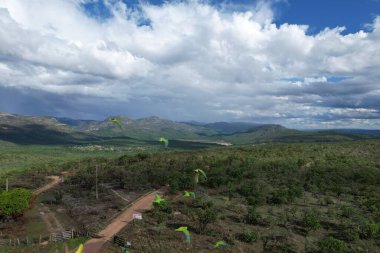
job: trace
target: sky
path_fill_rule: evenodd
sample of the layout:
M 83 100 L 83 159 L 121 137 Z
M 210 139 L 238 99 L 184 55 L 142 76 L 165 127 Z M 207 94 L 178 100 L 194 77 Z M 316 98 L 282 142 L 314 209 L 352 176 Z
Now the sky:
M 151 0 L 0 0 L 0 111 L 28 115 L 45 115 L 83 119 L 103 119 L 111 115 L 124 115 L 134 118 L 153 116 L 179 121 L 193 120 L 203 122 L 226 121 L 240 121 L 262 123 L 275 123 L 294 128 L 357 128 L 380 129 L 380 0 L 240 0 L 236 1 L 196 0 L 169 1 Z

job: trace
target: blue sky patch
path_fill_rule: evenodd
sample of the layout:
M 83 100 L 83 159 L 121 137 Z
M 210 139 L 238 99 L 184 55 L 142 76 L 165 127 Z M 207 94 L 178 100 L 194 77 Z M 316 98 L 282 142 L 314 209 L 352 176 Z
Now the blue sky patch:
M 309 25 L 308 34 L 316 34 L 323 30 L 327 27 L 332 28 L 345 26 L 346 30 L 341 33 L 343 34 L 354 33 L 360 30 L 368 30 L 367 24 L 372 23 L 375 17 L 380 14 L 380 1 L 376 0 L 289 0 L 285 1 L 278 1 L 274 6 L 276 19 L 275 21 L 277 25 L 285 23 L 296 24 L 302 24 Z
M 340 82 L 344 80 L 350 79 L 353 77 L 345 76 L 332 76 L 327 78 L 328 82 L 332 83 L 336 83 Z
M 113 16 L 112 15 L 112 14 L 104 3 L 103 0 L 98 0 L 100 1 L 95 1 L 89 2 L 82 4 L 81 5 L 82 8 L 87 15 L 98 20 L 103 21 Z
M 380 0 L 320 0 L 316 1 L 306 0 L 267 0 L 266 2 L 270 3 L 274 12 L 275 18 L 274 22 L 279 26 L 284 23 L 295 24 L 304 24 L 309 26 L 307 33 L 313 35 L 318 33 L 326 28 L 346 27 L 342 34 L 354 33 L 360 30 L 370 30 L 368 24 L 372 23 L 375 17 L 380 15 Z M 231 12 L 252 10 L 257 4 L 259 0 L 227 0 L 223 1 L 215 0 L 205 0 L 203 2 Z M 105 20 L 113 16 L 104 4 L 104 0 L 95 0 L 81 5 L 86 14 L 99 20 Z M 127 4 L 128 8 L 139 9 L 140 2 L 156 5 L 161 5 L 167 2 L 163 0 L 123 0 L 124 3 Z M 140 25 L 150 25 L 149 21 L 142 21 Z

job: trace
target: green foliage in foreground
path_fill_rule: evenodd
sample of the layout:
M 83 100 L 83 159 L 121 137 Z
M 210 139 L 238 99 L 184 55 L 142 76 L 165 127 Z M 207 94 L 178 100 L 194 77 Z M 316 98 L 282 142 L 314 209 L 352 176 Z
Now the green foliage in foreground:
M 304 213 L 303 224 L 305 228 L 307 233 L 318 229 L 321 227 L 320 222 L 320 220 L 318 212 L 315 210 L 309 210 Z
M 329 237 L 322 240 L 318 243 L 320 253 L 346 253 L 348 249 L 346 243 L 340 240 L 336 239 L 332 237 Z
M 2 191 L 0 194 L 0 215 L 5 216 L 10 216 L 15 217 L 21 215 L 29 206 L 32 196 L 32 194 L 30 190 L 19 188 L 17 188 L 10 191 Z
M 0 253 L 45 253 L 60 252 L 64 252 L 64 244 L 62 243 L 50 243 L 46 245 L 33 244 L 35 245 L 10 246 L 1 246 L 0 249 Z
M 83 244 L 88 240 L 90 239 L 87 237 L 75 237 L 77 238 L 70 239 L 68 242 L 69 251 L 70 250 L 72 250 L 76 248 L 81 244 Z

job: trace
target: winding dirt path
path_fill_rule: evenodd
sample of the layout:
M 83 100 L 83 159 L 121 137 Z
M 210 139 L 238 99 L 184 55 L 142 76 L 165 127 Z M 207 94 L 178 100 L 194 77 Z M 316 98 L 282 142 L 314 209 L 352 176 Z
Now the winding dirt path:
M 40 206 L 38 209 L 39 213 L 40 212 L 42 220 L 47 224 L 50 233 L 52 233 L 62 231 L 64 231 L 64 229 L 62 225 L 55 215 L 53 211 L 52 213 L 51 210 L 46 206 Z
M 41 215 L 41 218 L 46 224 L 50 233 L 52 233 L 58 231 L 63 231 L 63 227 L 52 211 L 46 206 L 39 204 L 38 205 L 38 210 Z M 53 188 L 64 181 L 61 180 L 63 179 L 58 176 L 47 176 L 46 178 L 52 179 L 53 180 L 49 183 L 33 191 L 33 194 L 36 196 L 40 195 L 40 194 Z
M 54 187 L 64 181 L 58 176 L 47 176 L 46 178 L 52 179 L 52 182 L 49 183 L 33 191 L 33 194 L 38 195 Z
M 41 219 L 46 223 L 50 233 L 52 233 L 58 231 L 63 231 L 63 227 L 62 225 L 56 217 L 54 213 L 50 211 L 50 209 L 46 206 L 41 206 L 38 208 L 40 213 L 43 212 Z M 52 182 L 49 183 L 33 191 L 33 194 L 36 196 L 40 195 L 40 194 L 53 188 L 64 181 L 63 180 L 62 178 L 58 176 L 47 176 L 46 178 L 52 179 Z M 67 242 L 66 243 L 65 241 L 64 246 L 65 253 L 69 253 Z
M 135 201 L 123 212 L 118 216 L 104 229 L 100 232 L 98 234 L 101 238 L 92 239 L 86 242 L 84 246 L 84 253 L 100 253 L 102 248 L 104 244 L 125 227 L 133 218 L 133 213 L 138 212 L 143 212 L 152 208 L 152 203 L 154 199 L 156 194 L 163 194 L 164 190 L 160 189 L 161 190 L 151 192 L 141 197 Z

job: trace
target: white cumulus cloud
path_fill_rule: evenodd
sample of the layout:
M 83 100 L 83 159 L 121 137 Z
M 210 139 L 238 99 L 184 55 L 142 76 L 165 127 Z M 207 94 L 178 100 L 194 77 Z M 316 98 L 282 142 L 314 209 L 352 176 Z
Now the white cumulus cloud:
M 112 17 L 101 20 L 88 15 L 83 8 L 84 0 L 32 0 L 0 0 L 0 87 L 11 87 L 18 90 L 33 90 L 64 96 L 73 96 L 101 103 L 111 100 L 117 101 L 119 105 L 109 105 L 108 111 L 100 111 L 98 117 L 104 117 L 110 110 L 120 114 L 134 111 L 136 116 L 156 115 L 177 120 L 249 120 L 261 122 L 275 122 L 290 126 L 300 126 L 331 125 L 345 125 L 341 122 L 353 122 L 364 127 L 377 127 L 380 107 L 375 101 L 380 99 L 379 69 L 380 65 L 380 17 L 374 20 L 371 31 L 342 35 L 343 28 L 326 29 L 314 35 L 307 34 L 308 26 L 293 24 L 276 25 L 270 5 L 262 1 L 248 11 L 232 11 L 227 8 L 218 7 L 199 1 L 168 2 L 161 5 L 141 4 L 137 10 L 118 0 L 103 2 Z M 66 110 L 56 110 L 69 117 L 71 108 Z M 140 20 L 146 20 L 146 25 L 141 25 Z M 348 75 L 350 79 L 338 79 Z

